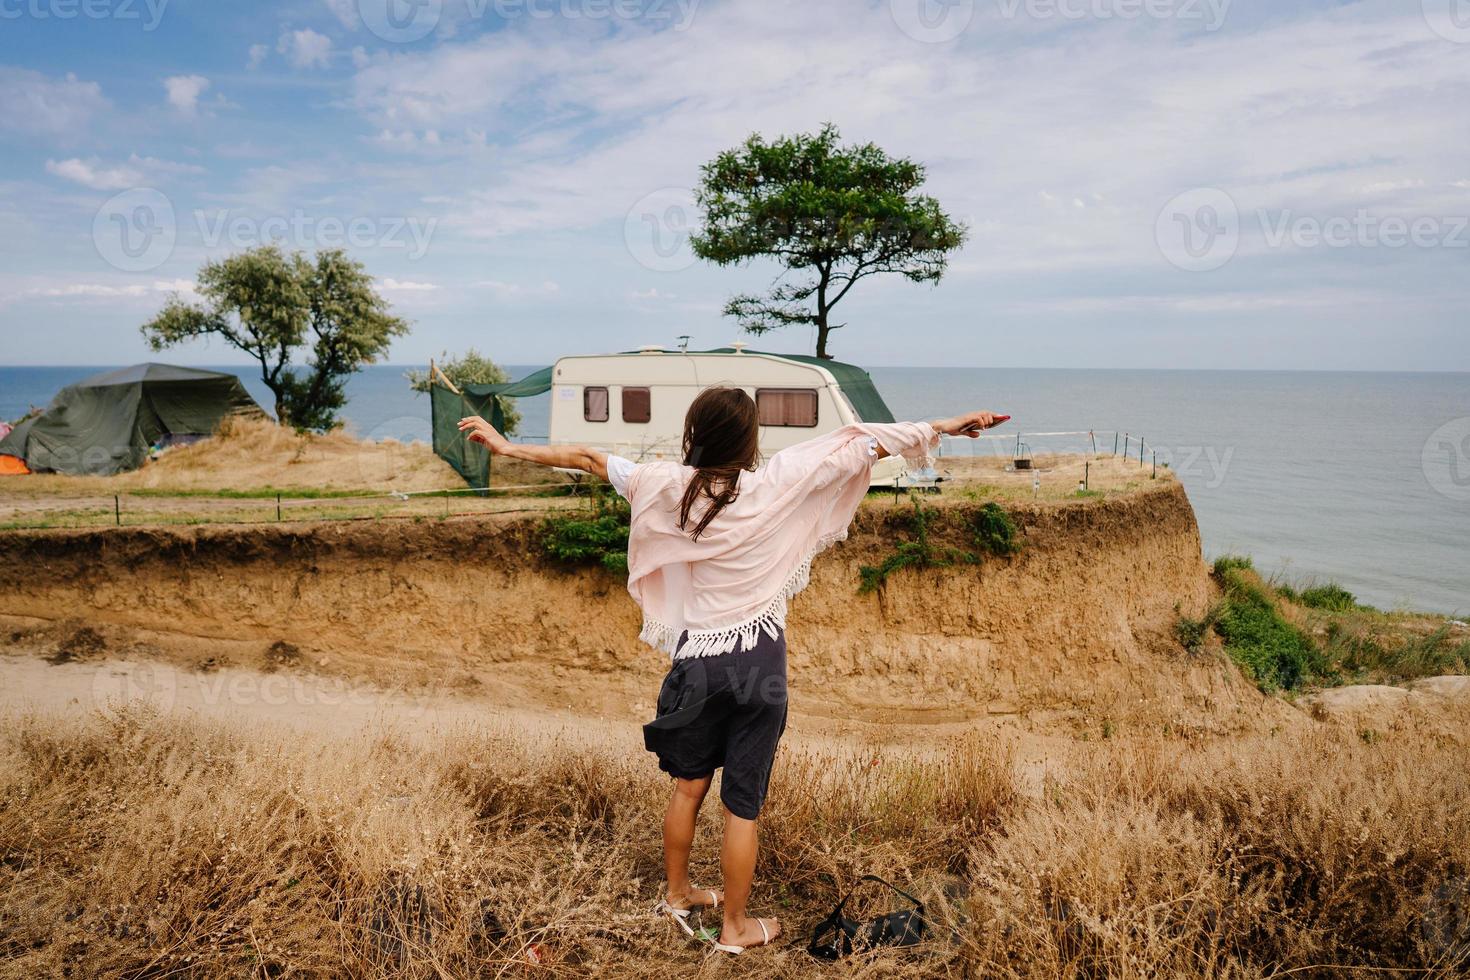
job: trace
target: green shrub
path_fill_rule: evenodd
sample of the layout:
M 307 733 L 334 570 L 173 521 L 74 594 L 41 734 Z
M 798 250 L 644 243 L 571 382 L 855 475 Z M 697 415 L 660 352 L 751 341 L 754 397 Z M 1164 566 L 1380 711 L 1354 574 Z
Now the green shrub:
M 1186 617 L 1179 617 L 1174 626 L 1174 634 L 1179 643 L 1190 653 L 1197 653 L 1203 645 L 1206 635 L 1213 624 L 1207 619 L 1194 619 Z
M 1341 612 L 1354 610 L 1358 605 L 1354 595 L 1336 583 L 1327 584 L 1304 589 L 1300 594 L 1298 601 L 1305 606 L 1326 611 Z
M 917 495 L 912 497 L 913 511 L 907 520 L 915 538 L 899 543 L 894 551 L 877 566 L 863 566 L 859 568 L 860 576 L 859 594 L 867 594 L 879 588 L 890 574 L 905 567 L 928 568 L 949 567 L 956 562 L 973 563 L 979 560 L 976 555 L 954 548 L 939 549 L 931 543 L 929 536 L 929 523 L 934 517 L 935 509 L 925 507 Z
M 1017 528 L 1009 514 L 996 502 L 988 502 L 982 506 L 975 516 L 972 524 L 976 543 L 981 551 L 997 556 L 1010 556 L 1019 550 L 1020 544 L 1017 540 Z
M 541 540 L 543 549 L 547 556 L 561 563 L 577 565 L 595 565 L 626 575 L 630 516 L 630 508 L 621 498 L 600 493 L 592 498 L 592 515 L 578 514 L 550 516 L 543 522 Z
M 1240 566 L 1227 564 L 1219 575 L 1226 594 L 1215 627 L 1224 642 L 1227 654 L 1249 674 L 1263 690 L 1298 689 L 1309 679 L 1325 675 L 1330 671 L 1327 661 L 1306 635 L 1283 618 L 1273 596 L 1255 580 L 1255 576 Z
M 1247 556 L 1225 555 L 1216 559 L 1213 568 L 1214 575 L 1218 578 L 1222 578 L 1228 572 L 1234 570 L 1253 570 L 1253 560 Z

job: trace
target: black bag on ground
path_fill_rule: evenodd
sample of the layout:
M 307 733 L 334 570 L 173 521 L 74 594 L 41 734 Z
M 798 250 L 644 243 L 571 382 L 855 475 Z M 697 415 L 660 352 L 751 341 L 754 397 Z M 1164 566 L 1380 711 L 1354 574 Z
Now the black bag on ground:
M 852 893 L 850 889 L 831 913 L 815 927 L 807 952 L 820 959 L 835 960 L 858 950 L 883 946 L 906 947 L 917 945 L 927 938 L 929 930 L 923 904 L 892 884 L 874 875 L 865 875 L 858 881 L 871 881 L 884 885 L 912 903 L 913 908 L 894 911 L 864 924 L 848 918 L 843 913 Z

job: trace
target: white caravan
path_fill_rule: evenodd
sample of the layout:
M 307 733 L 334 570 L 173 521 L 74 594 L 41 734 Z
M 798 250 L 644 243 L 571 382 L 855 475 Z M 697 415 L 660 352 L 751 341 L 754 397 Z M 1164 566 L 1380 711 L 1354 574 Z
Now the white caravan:
M 557 361 L 551 372 L 550 444 L 585 444 L 638 461 L 680 459 L 684 420 L 688 407 L 703 388 L 719 385 L 744 388 L 755 400 L 760 414 L 760 450 L 764 456 L 853 422 L 888 422 L 894 420 L 865 370 L 852 365 L 806 356 L 755 352 L 738 345 L 711 351 L 669 350 L 651 347 L 632 353 L 567 356 Z M 892 486 L 904 481 L 905 467 L 901 457 L 889 457 L 874 465 L 873 486 Z

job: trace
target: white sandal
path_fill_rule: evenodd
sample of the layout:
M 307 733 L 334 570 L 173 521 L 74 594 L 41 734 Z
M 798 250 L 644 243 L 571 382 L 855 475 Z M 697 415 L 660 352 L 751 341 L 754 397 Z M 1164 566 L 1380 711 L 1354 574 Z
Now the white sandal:
M 733 955 L 738 955 L 748 950 L 770 945 L 773 939 L 763 920 L 758 917 L 756 920 L 761 929 L 763 936 L 762 942 L 751 944 L 747 946 L 740 946 L 723 944 L 717 941 L 712 943 L 714 950 Z
M 677 924 L 690 937 L 696 936 L 696 932 L 688 921 L 691 913 L 695 908 L 704 909 L 714 909 L 718 908 L 720 897 L 719 893 L 713 889 L 701 888 L 694 888 L 691 892 L 706 892 L 713 898 L 711 903 L 698 905 L 683 909 L 677 908 L 668 903 L 666 899 L 659 902 L 653 910 L 655 915 L 667 917 Z

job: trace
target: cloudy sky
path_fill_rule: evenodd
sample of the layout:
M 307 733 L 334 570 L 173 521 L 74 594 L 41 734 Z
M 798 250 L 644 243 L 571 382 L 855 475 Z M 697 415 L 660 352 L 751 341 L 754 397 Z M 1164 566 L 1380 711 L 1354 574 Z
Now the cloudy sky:
M 774 268 L 715 269 L 696 263 L 683 244 L 699 164 L 753 132 L 773 135 L 837 124 L 848 141 L 870 141 L 929 166 L 929 189 L 972 233 L 938 287 L 868 279 L 845 301 L 833 351 L 863 364 L 1470 370 L 1470 2 L 1446 0 L 536 0 L 0 0 L 0 364 L 120 364 L 148 357 L 136 328 L 175 290 L 188 290 L 200 262 L 272 239 L 303 250 L 343 245 L 365 264 L 415 330 L 392 351 L 399 364 L 474 345 L 506 363 L 546 363 L 561 354 L 673 343 L 680 333 L 711 346 L 737 337 L 719 310 L 728 293 L 769 285 Z M 197 345 L 169 356 L 193 364 L 238 362 L 227 349 Z M 811 350 L 808 330 L 761 339 L 771 349 Z

